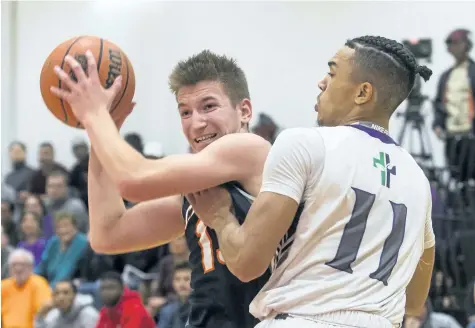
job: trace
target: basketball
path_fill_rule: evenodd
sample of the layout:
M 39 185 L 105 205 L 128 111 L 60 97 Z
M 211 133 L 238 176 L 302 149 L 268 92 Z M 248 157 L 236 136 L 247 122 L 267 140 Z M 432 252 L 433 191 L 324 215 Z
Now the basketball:
M 126 106 L 119 106 L 122 104 L 128 104 L 132 101 L 135 90 L 135 77 L 133 67 L 124 52 L 116 45 L 111 42 L 101 38 L 93 36 L 79 36 L 66 41 L 57 46 L 51 53 L 46 60 L 42 68 L 40 79 L 40 87 L 43 100 L 46 106 L 55 117 L 64 123 L 72 127 L 79 128 L 83 128 L 74 115 L 69 104 L 56 96 L 50 90 L 50 86 L 66 89 L 54 71 L 55 66 L 61 67 L 73 80 L 77 81 L 70 67 L 65 61 L 66 55 L 70 55 L 79 62 L 87 75 L 87 59 L 85 54 L 88 49 L 92 52 L 96 60 L 98 73 L 102 86 L 107 89 L 111 87 L 116 77 L 122 75 L 122 84 L 121 88 L 113 102 L 110 110 L 112 117 L 120 114 L 118 110 L 128 110 Z

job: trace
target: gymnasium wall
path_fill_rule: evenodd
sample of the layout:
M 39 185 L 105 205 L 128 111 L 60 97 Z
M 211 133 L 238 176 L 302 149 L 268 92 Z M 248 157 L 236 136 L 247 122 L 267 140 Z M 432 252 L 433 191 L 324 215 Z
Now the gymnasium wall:
M 167 153 L 185 152 L 186 142 L 182 136 L 174 98 L 168 90 L 167 77 L 176 62 L 205 48 L 235 56 L 247 74 L 255 113 L 268 112 L 284 127 L 311 126 L 316 122 L 313 107 L 318 92 L 316 83 L 327 71 L 327 60 L 348 38 L 366 34 L 377 34 L 396 39 L 430 37 L 434 39 L 433 78 L 423 86 L 423 93 L 433 97 L 438 77 L 453 62 L 445 50 L 444 39 L 453 28 L 463 27 L 475 30 L 475 3 L 437 2 L 249 2 L 135 2 L 109 1 L 81 2 L 31 1 L 11 3 L 2 1 L 2 109 L 1 132 L 2 154 L 11 140 L 20 139 L 30 146 L 29 161 L 36 166 L 36 145 L 45 140 L 53 141 L 57 149 L 58 160 L 70 165 L 73 161 L 69 142 L 76 136 L 85 135 L 81 131 L 66 127 L 54 118 L 43 105 L 39 88 L 39 75 L 44 59 L 57 44 L 76 35 L 86 34 L 102 36 L 120 45 L 130 58 L 135 70 L 137 83 L 135 100 L 139 103 L 124 127 L 124 132 L 139 131 L 146 141 L 161 141 Z M 436 161 L 443 163 L 441 144 L 432 136 Z M 394 119 L 390 131 L 396 136 L 401 124 L 401 119 Z M 8 158 L 2 156 L 2 172 L 8 169 Z M 428 103 L 425 108 L 426 114 L 432 110 Z M 427 122 L 431 125 L 432 119 L 430 114 Z

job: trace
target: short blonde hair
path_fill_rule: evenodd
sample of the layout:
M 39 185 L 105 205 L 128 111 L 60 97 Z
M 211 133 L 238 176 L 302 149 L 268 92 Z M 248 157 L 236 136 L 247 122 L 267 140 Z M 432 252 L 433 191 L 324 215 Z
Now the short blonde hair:
M 244 99 L 250 99 L 250 95 L 246 77 L 242 69 L 237 64 L 235 59 L 222 55 L 217 55 L 209 50 L 205 50 L 192 56 L 185 60 L 179 62 L 175 67 L 169 77 L 169 87 L 176 97 L 181 88 L 186 86 L 195 85 L 203 81 L 214 81 L 222 83 L 225 91 L 234 107 Z

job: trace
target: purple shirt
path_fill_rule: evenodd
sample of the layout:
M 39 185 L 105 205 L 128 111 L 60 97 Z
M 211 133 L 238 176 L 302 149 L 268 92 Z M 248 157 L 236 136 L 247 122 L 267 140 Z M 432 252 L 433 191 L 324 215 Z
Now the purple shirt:
M 17 246 L 18 248 L 22 248 L 27 250 L 33 253 L 35 262 L 35 266 L 40 262 L 43 251 L 45 247 L 46 243 L 45 239 L 41 238 L 36 241 L 30 244 L 25 241 L 21 241 Z

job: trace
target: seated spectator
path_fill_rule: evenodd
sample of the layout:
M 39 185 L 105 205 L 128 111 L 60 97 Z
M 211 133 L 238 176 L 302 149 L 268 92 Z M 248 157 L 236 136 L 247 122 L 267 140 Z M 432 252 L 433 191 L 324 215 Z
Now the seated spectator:
M 76 219 L 78 229 L 82 232 L 88 232 L 88 214 L 85 206 L 80 198 L 71 197 L 68 192 L 68 177 L 65 173 L 58 171 L 54 171 L 47 175 L 45 204 L 48 212 L 54 214 L 58 212 L 67 212 L 72 214 Z
M 95 308 L 100 308 L 102 305 L 100 301 L 99 290 L 99 280 L 101 276 L 107 272 L 117 270 L 116 264 L 116 260 L 118 256 L 101 254 L 94 252 L 89 243 L 79 264 L 78 275 L 79 284 L 78 289 L 79 293 L 92 295 L 94 302 Z
M 45 239 L 41 237 L 40 221 L 41 219 L 36 213 L 30 212 L 25 212 L 22 217 L 20 223 L 21 232 L 23 236 L 22 241 L 19 242 L 17 247 L 26 249 L 30 251 L 34 255 L 35 261 L 35 265 L 39 264 L 46 243 Z
M 190 283 L 191 279 L 191 268 L 188 262 L 184 262 L 175 266 L 173 274 L 173 287 L 177 296 L 177 300 L 171 302 L 164 306 L 160 311 L 158 328 L 184 328 L 187 321 L 189 310 L 189 306 L 188 299 L 191 292 L 191 287 Z
M 36 317 L 35 324 L 35 328 L 83 328 L 94 327 L 97 323 L 99 315 L 97 310 L 93 307 L 93 300 L 91 296 L 78 294 L 75 286 L 72 281 L 59 281 L 54 288 L 52 301 L 47 303 L 41 308 Z
M 9 156 L 11 161 L 12 171 L 7 174 L 5 178 L 5 182 L 13 188 L 18 193 L 26 191 L 28 187 L 33 173 L 33 169 L 29 167 L 26 163 L 26 146 L 23 142 L 15 141 L 10 144 L 9 149 Z
M 68 172 L 65 167 L 58 163 L 54 159 L 55 155 L 54 148 L 52 144 L 48 142 L 43 142 L 45 143 L 40 144 L 38 153 L 39 169 L 34 171 L 30 182 L 29 191 L 33 194 L 41 196 L 45 194 L 46 190 L 46 178 L 51 172 L 56 171 L 60 171 L 68 175 Z
M 3 228 L 2 226 L 1 228 L 1 278 L 2 280 L 8 277 L 9 277 L 8 262 L 9 257 L 12 252 L 14 249 L 9 243 L 8 236 L 4 233 Z
M 165 298 L 173 297 L 175 293 L 173 286 L 173 272 L 175 265 L 183 262 L 187 262 L 189 257 L 189 250 L 184 236 L 181 236 L 169 242 L 168 247 L 169 251 L 169 255 L 165 256 L 158 265 L 158 278 L 157 283 L 153 286 L 152 295 L 155 297 L 167 297 Z
M 2 199 L 1 206 L 1 225 L 5 234 L 8 236 L 9 244 L 15 247 L 18 243 L 19 239 L 18 229 L 13 217 L 14 208 L 14 204 Z
M 87 237 L 82 233 L 77 231 L 75 221 L 72 215 L 68 213 L 57 213 L 55 220 L 55 225 L 56 235 L 51 238 L 47 243 L 40 262 L 35 269 L 36 273 L 46 278 L 53 287 L 58 281 L 72 279 L 78 268 L 78 264 L 83 256 L 88 244 Z
M 24 210 L 27 212 L 32 212 L 37 214 L 41 219 L 41 224 L 42 236 L 47 240 L 54 235 L 55 231 L 54 230 L 54 219 L 52 214 L 48 213 L 45 205 L 41 198 L 37 195 L 29 195 L 25 201 Z
M 138 293 L 130 290 L 124 286 L 120 274 L 115 272 L 108 272 L 103 275 L 100 280 L 100 293 L 102 302 L 104 305 L 100 312 L 100 317 L 96 328 L 108 328 L 112 327 L 131 328 L 155 328 L 155 322 L 145 308 Z
M 15 189 L 9 185 L 2 181 L 1 186 L 1 192 L 0 192 L 2 199 L 3 200 L 10 203 L 15 203 L 17 198 Z
M 47 282 L 44 278 L 33 273 L 34 256 L 29 251 L 22 249 L 16 249 L 11 254 L 9 260 L 9 266 L 11 277 L 1 281 L 1 316 L 2 326 L 8 328 L 12 327 L 33 328 L 34 318 L 42 305 L 51 300 L 51 290 Z

